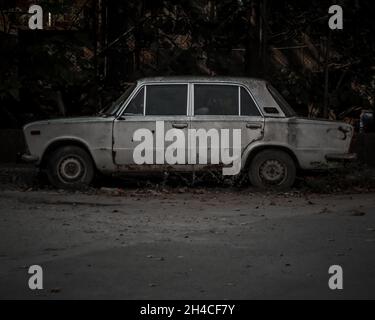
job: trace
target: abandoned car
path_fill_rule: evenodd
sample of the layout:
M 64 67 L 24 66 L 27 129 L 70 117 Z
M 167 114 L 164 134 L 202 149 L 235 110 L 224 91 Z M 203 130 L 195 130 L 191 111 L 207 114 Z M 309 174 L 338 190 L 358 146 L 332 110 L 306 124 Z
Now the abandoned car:
M 51 183 L 58 188 L 75 188 L 90 184 L 96 173 L 113 174 L 125 174 L 131 172 L 174 171 L 194 172 L 204 170 L 222 169 L 225 175 L 248 174 L 251 184 L 259 188 L 269 188 L 279 190 L 290 188 L 293 184 L 299 169 L 305 170 L 329 168 L 329 163 L 354 158 L 349 152 L 354 128 L 346 123 L 331 121 L 299 118 L 281 95 L 266 81 L 252 78 L 206 77 L 161 77 L 140 80 L 132 86 L 113 104 L 96 116 L 40 121 L 26 125 L 23 129 L 29 151 L 22 157 L 26 161 L 33 162 L 46 172 Z

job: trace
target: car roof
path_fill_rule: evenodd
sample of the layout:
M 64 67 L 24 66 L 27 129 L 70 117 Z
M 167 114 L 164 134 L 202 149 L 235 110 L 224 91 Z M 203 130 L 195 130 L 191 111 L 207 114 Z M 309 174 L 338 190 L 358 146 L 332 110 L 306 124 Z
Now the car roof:
M 139 79 L 138 82 L 139 84 L 150 83 L 158 83 L 156 82 L 164 83 L 187 82 L 228 82 L 232 83 L 253 84 L 267 83 L 267 81 L 260 79 L 255 78 L 239 77 L 235 77 L 213 76 L 169 76 L 165 77 L 151 77 Z

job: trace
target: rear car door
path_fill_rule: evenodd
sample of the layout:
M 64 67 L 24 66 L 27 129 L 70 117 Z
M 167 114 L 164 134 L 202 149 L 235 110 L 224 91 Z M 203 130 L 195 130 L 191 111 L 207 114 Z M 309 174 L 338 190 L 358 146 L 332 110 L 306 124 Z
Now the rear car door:
M 232 134 L 234 129 L 241 129 L 241 155 L 247 146 L 253 142 L 262 138 L 264 129 L 264 119 L 256 103 L 248 90 L 244 87 L 236 84 L 216 83 L 195 83 L 193 87 L 193 114 L 191 122 L 191 129 L 196 130 L 203 129 L 207 131 L 214 129 L 220 133 L 223 130 L 229 130 L 230 136 L 228 148 L 229 153 L 233 156 L 233 141 Z M 212 144 L 208 143 L 207 158 L 208 165 L 217 165 L 222 166 L 223 164 L 221 156 L 219 163 L 213 163 L 215 159 L 212 159 L 212 155 L 221 153 L 222 145 Z M 199 141 L 195 142 L 192 136 L 190 146 L 191 150 L 189 159 L 191 163 L 203 164 L 199 160 L 201 150 L 197 146 L 195 154 L 191 143 L 199 145 Z M 212 148 L 218 148 L 218 150 L 212 150 Z

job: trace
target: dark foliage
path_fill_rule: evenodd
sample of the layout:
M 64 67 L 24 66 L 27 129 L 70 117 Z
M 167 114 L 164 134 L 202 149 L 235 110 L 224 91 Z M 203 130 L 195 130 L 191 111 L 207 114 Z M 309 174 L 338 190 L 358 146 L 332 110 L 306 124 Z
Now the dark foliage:
M 315 117 L 324 115 L 324 105 L 328 107 L 330 118 L 358 117 L 358 110 L 374 108 L 375 79 L 374 28 L 373 18 L 375 14 L 373 2 L 369 0 L 306 1 L 246 0 L 162 0 L 112 1 L 108 0 L 54 1 L 4 1 L 0 2 L 0 111 L 1 127 L 18 127 L 31 120 L 61 115 L 74 115 L 93 113 L 118 96 L 127 84 L 142 76 L 171 75 L 222 75 L 260 77 L 270 81 L 279 88 L 300 114 Z M 42 4 L 46 22 L 50 11 L 53 23 L 42 31 L 27 31 L 28 9 L 30 3 Z M 333 4 L 340 4 L 344 10 L 344 30 L 332 31 L 328 28 L 328 8 Z M 328 75 L 328 95 L 324 96 L 326 70 Z

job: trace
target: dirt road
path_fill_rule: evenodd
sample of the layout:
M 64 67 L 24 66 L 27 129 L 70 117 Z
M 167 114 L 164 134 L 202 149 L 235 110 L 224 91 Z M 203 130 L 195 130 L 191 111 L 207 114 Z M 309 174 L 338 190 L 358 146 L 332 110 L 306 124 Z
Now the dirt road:
M 103 189 L 97 194 L 68 193 L 48 191 L 24 192 L 2 190 L 0 196 L 0 298 L 71 299 L 81 298 L 150 299 L 206 299 L 317 298 L 375 298 L 375 194 L 331 196 L 291 194 L 267 195 L 247 191 L 203 190 L 181 190 L 174 192 L 115 192 Z M 28 288 L 28 268 L 32 265 L 41 265 L 44 273 L 44 290 L 35 292 Z M 344 271 L 344 291 L 331 291 L 328 287 L 330 265 L 341 265 Z

